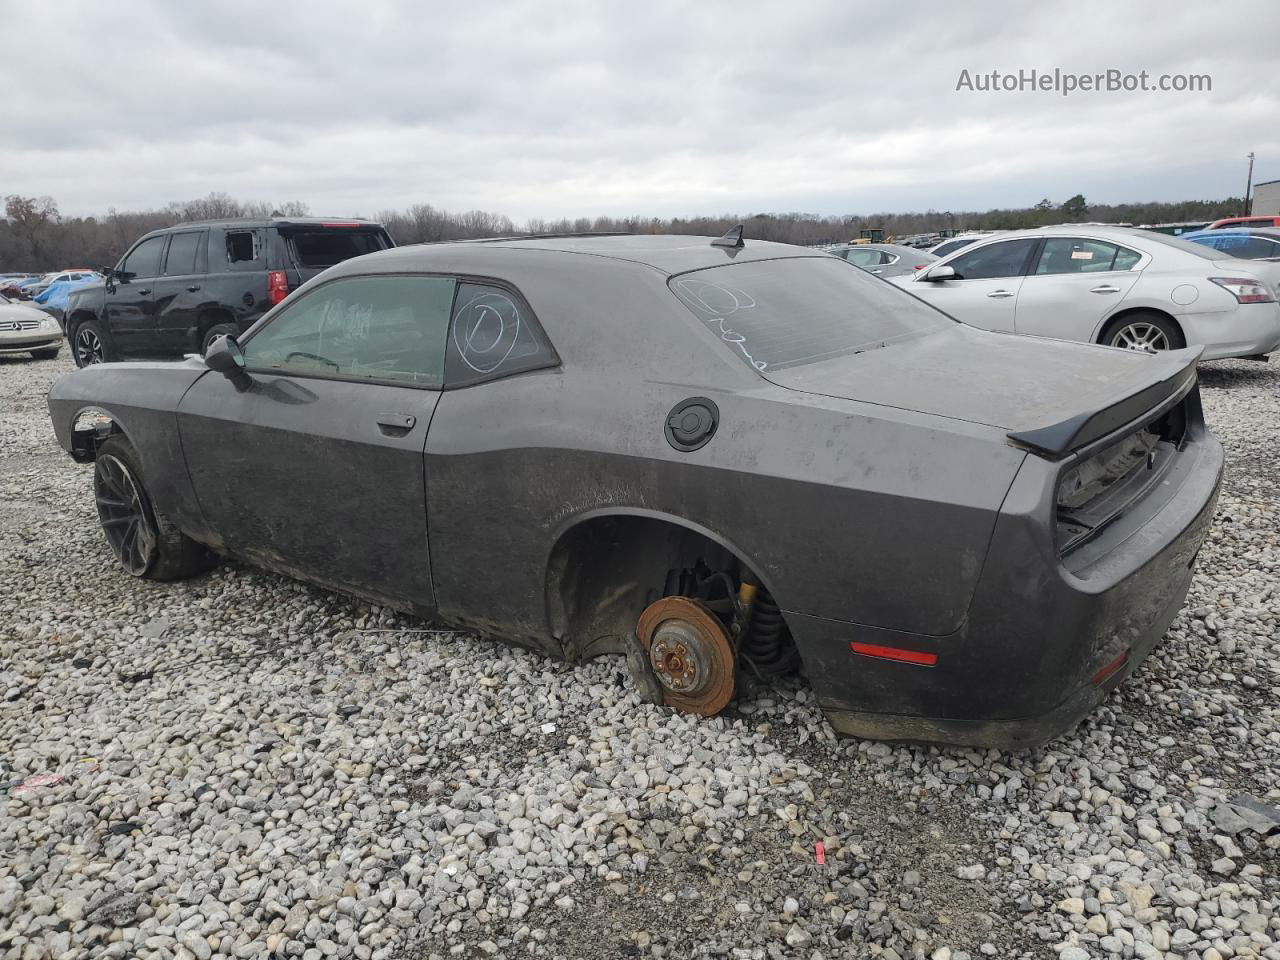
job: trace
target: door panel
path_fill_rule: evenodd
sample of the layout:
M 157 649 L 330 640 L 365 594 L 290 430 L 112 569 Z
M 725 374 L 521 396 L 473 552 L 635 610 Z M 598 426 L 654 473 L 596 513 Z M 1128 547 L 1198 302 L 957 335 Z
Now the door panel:
M 204 279 L 206 230 L 173 233 L 167 252 L 163 276 L 157 278 L 153 290 L 156 355 L 176 358 L 187 352 L 198 351 L 200 346 L 197 328 L 200 307 L 207 301 Z
M 1015 324 L 1017 333 L 1090 342 L 1104 317 L 1118 308 L 1140 275 L 1140 271 L 1110 268 L 1119 265 L 1131 267 L 1140 260 L 1140 254 L 1114 244 L 1082 238 L 1055 237 L 1046 239 L 1035 266 L 1024 280 L 1017 302 Z
M 952 266 L 956 273 L 956 279 L 935 281 L 919 280 L 912 282 L 908 290 L 964 323 L 999 332 L 1013 332 L 1015 328 L 1015 310 L 1027 262 L 1039 243 L 1036 238 L 1016 238 L 966 248 L 940 265 Z
M 105 288 L 104 309 L 109 334 L 117 350 L 124 356 L 154 356 L 154 287 L 168 238 L 162 235 L 145 239 L 136 245 L 120 262 L 116 270 L 133 276 L 109 280 Z
M 221 375 L 210 372 L 193 385 L 179 405 L 179 429 L 191 476 L 204 516 L 230 553 L 273 570 L 421 613 L 435 609 L 427 536 L 423 456 L 427 430 L 438 398 L 435 391 L 379 384 L 257 374 L 241 388 Z
M 959 320 L 969 325 L 1000 332 L 1013 332 L 1015 324 L 1015 308 L 1023 277 L 986 280 L 914 281 L 907 289 Z
M 1025 278 L 1017 303 L 1015 323 L 1017 333 L 1089 342 L 1103 317 L 1118 306 L 1136 281 L 1138 273 L 1117 272 L 1116 273 L 1034 276 Z
M 228 551 L 272 569 L 426 615 L 435 607 L 429 560 L 424 463 L 425 439 L 443 381 L 445 344 L 456 281 L 438 276 L 396 276 L 344 277 L 316 287 L 289 304 L 244 342 L 245 370 L 233 380 L 211 372 L 192 386 L 179 405 L 179 427 L 192 481 L 206 519 Z

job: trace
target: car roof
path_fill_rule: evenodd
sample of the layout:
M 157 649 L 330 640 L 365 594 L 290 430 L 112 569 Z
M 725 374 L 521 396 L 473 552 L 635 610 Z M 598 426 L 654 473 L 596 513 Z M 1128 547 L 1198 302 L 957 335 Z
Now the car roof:
M 357 217 L 290 217 L 280 216 L 260 218 L 223 218 L 195 221 L 186 221 L 152 231 L 157 233 L 194 227 L 207 227 L 214 226 L 236 228 L 247 228 L 277 226 L 341 226 L 382 227 L 381 223 Z
M 1004 240 L 1022 238 L 1059 237 L 1083 236 L 1114 239 L 1119 242 L 1128 239 L 1140 240 L 1151 236 L 1154 232 L 1131 227 L 1124 227 L 1101 224 L 1082 224 L 1068 224 L 1004 231 L 978 238 L 982 240 Z
M 431 270 L 447 263 L 446 268 L 454 271 L 472 266 L 479 272 L 510 253 L 537 251 L 585 257 L 603 258 L 645 266 L 668 276 L 729 263 L 788 258 L 827 258 L 828 254 L 821 250 L 765 241 L 746 239 L 742 247 L 712 246 L 713 237 L 702 236 L 641 234 L 512 238 L 475 241 L 431 243 L 401 246 L 345 261 L 332 270 L 353 273 L 368 269 L 376 261 L 379 270 L 414 269 Z

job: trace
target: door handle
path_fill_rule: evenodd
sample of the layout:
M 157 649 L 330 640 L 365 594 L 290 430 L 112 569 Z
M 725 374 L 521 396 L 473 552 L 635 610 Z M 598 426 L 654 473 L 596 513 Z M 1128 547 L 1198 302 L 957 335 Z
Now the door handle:
M 394 413 L 381 413 L 377 415 L 376 422 L 379 428 L 385 435 L 394 436 L 401 435 L 411 430 L 416 425 L 416 416 Z
M 1090 293 L 1101 294 L 1112 294 L 1120 292 L 1120 288 L 1108 284 L 1104 284 L 1090 289 Z
M 148 295 L 152 292 L 151 288 L 140 288 L 137 292 L 141 295 Z
M 1007 290 L 999 289 L 986 294 L 988 298 L 999 299 L 1009 298 L 1014 296 L 1013 292 Z
M 873 273 L 871 274 L 878 275 L 882 275 L 884 271 L 881 269 L 875 269 L 869 272 Z
M 200 285 L 190 285 L 186 287 L 186 292 L 196 292 L 200 289 Z

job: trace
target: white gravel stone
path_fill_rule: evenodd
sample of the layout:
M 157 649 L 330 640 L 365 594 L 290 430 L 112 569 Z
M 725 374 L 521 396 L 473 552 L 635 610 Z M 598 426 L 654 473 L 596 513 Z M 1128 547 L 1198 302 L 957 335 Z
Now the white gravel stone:
M 569 669 L 527 652 L 427 627 L 387 610 L 230 563 L 191 581 L 163 585 L 132 580 L 114 568 L 95 521 L 90 474 L 56 449 L 43 400 L 51 378 L 69 368 L 67 361 L 0 360 L 0 784 L 56 773 L 58 783 L 0 794 L 0 957 L 76 960 L 119 957 L 249 958 L 554 957 L 814 956 L 1038 958 L 1057 946 L 1059 960 L 1106 956 L 1279 959 L 1277 840 L 1219 812 L 1242 794 L 1280 806 L 1280 728 L 1275 641 L 1280 632 L 1280 373 L 1274 364 L 1219 362 L 1201 367 L 1206 416 L 1228 450 L 1228 478 L 1184 608 L 1148 661 L 1075 730 L 1039 750 L 1011 753 L 837 741 L 805 684 L 790 677 L 750 690 L 720 719 L 680 716 L 638 702 L 614 657 Z

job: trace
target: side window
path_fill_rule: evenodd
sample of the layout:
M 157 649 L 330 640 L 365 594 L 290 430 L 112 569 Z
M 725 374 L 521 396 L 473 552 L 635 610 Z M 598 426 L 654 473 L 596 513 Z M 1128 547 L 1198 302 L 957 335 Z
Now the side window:
M 1133 268 L 1141 259 L 1141 255 L 1137 252 L 1127 248 L 1119 247 L 1112 265 L 1112 270 L 1118 271 L 1129 270 Z
M 1275 259 L 1280 258 L 1280 241 L 1264 237 L 1252 237 L 1256 245 L 1255 249 L 1255 255 L 1251 259 Z
M 449 386 L 465 385 L 555 364 L 559 359 L 524 303 L 516 294 L 500 287 L 463 281 L 459 286 L 451 320 L 445 372 L 446 382 Z
M 846 253 L 846 258 L 855 265 L 864 268 L 884 263 L 884 255 L 878 250 L 863 248 L 850 248 Z
M 278 313 L 243 346 L 247 369 L 276 370 L 349 379 L 402 382 L 427 387 L 441 387 L 444 377 L 446 342 L 456 283 L 455 279 L 424 276 L 384 275 L 340 279 L 320 286 Z
M 1215 248 L 1233 257 L 1244 259 L 1267 259 L 1280 257 L 1280 243 L 1260 236 L 1241 234 L 1213 238 Z
M 157 276 L 160 272 L 160 262 L 167 236 L 158 236 L 147 239 L 133 249 L 125 258 L 120 267 L 122 271 L 132 274 L 134 278 L 148 278 Z
M 246 229 L 242 230 L 228 229 L 223 236 L 223 248 L 217 258 L 222 262 L 221 270 L 256 270 L 265 269 L 265 247 L 263 231 L 259 229 Z M 210 250 L 211 260 L 215 258 Z
M 1054 237 L 1046 240 L 1035 270 L 1035 275 L 1092 273 L 1131 268 L 1141 257 L 1134 252 L 1108 243 L 1080 238 L 1066 238 Z
M 198 248 L 205 235 L 201 232 L 174 233 L 171 238 L 165 265 L 165 274 L 170 276 L 179 275 L 189 275 L 197 272 L 196 264 Z
M 1034 238 L 1021 238 L 989 244 L 959 255 L 948 264 L 955 270 L 957 279 L 993 279 L 1023 276 L 1027 259 L 1038 239 Z

